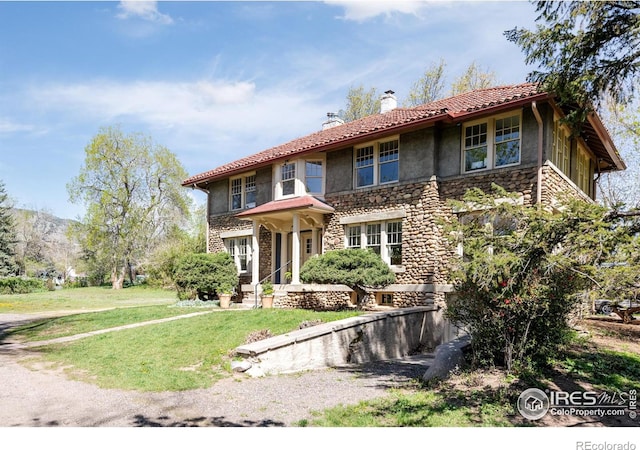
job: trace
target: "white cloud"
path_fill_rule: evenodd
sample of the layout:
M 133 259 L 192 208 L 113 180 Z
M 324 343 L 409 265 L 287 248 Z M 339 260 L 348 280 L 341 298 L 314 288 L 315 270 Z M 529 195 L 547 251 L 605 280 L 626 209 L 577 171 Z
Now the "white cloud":
M 90 131 L 106 125 L 124 125 L 125 130 L 142 131 L 181 155 L 181 159 L 192 172 L 202 171 L 320 129 L 326 113 L 334 106 L 327 106 L 328 100 L 288 85 L 279 86 L 258 90 L 252 81 L 215 81 L 205 80 L 185 82 L 149 81 L 123 82 L 98 80 L 79 84 L 55 84 L 31 86 L 26 102 L 37 102 L 42 112 L 56 119 L 59 124 L 71 123 Z
M 157 1 L 135 0 L 124 0 L 119 3 L 118 8 L 122 11 L 116 16 L 121 19 L 127 19 L 133 17 L 138 17 L 148 21 L 164 25 L 169 25 L 173 23 L 173 19 L 169 15 L 163 14 L 158 11 Z
M 32 125 L 18 123 L 9 119 L 4 118 L 0 117 L 0 134 L 9 134 L 19 132 L 29 132 L 34 130 L 36 128 Z
M 424 8 L 426 2 L 414 0 L 402 1 L 376 0 L 325 0 L 326 4 L 341 6 L 344 8 L 345 12 L 343 19 L 361 22 L 381 15 L 390 16 L 394 13 L 398 13 L 416 15 Z

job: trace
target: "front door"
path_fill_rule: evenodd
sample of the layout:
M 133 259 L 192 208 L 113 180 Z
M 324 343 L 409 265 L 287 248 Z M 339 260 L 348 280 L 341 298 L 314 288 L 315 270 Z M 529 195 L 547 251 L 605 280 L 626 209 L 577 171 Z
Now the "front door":
M 312 241 L 312 232 L 310 231 L 300 233 L 301 241 L 300 249 L 301 253 L 300 257 L 301 267 L 312 255 L 313 248 Z

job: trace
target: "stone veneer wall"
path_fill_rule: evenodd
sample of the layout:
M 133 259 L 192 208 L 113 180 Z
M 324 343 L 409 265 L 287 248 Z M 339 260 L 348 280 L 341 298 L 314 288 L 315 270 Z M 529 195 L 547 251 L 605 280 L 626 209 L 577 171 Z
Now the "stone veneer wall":
M 327 202 L 335 208 L 336 212 L 326 218 L 324 239 L 325 250 L 344 248 L 345 226 L 340 223 L 340 219 L 355 216 L 388 212 L 403 209 L 406 215 L 403 219 L 403 269 L 396 274 L 396 283 L 406 285 L 445 284 L 449 283 L 446 262 L 451 255 L 437 220 L 451 214 L 451 209 L 447 204 L 447 199 L 461 199 L 467 189 L 474 186 L 489 191 L 493 182 L 510 191 L 523 193 L 525 203 L 531 203 L 536 184 L 536 166 L 520 167 L 487 172 L 473 176 L 465 175 L 436 182 L 435 177 L 428 181 L 392 186 L 379 187 L 360 191 L 325 196 Z M 393 306 L 400 307 L 417 306 L 444 302 L 444 292 L 422 292 L 397 290 L 393 294 Z M 367 300 L 367 304 L 373 305 L 377 302 L 372 294 Z
M 252 229 L 252 222 L 241 220 L 235 217 L 235 213 L 234 214 L 209 216 L 209 248 L 211 253 L 226 251 L 223 240 L 220 236 L 223 232 L 247 229 Z M 271 256 L 272 252 L 271 237 L 271 232 L 261 225 L 259 240 L 260 270 L 260 279 L 266 277 L 271 271 Z M 242 274 L 240 277 L 240 284 L 251 284 L 251 274 Z
M 453 213 L 447 203 L 449 199 L 461 199 L 468 188 L 477 187 L 489 192 L 493 182 L 512 192 L 521 192 L 525 204 L 534 204 L 537 184 L 537 167 L 529 165 L 480 173 L 474 176 L 469 175 L 452 177 L 438 181 L 433 176 L 431 180 L 401 185 L 378 187 L 361 191 L 326 195 L 325 200 L 335 208 L 335 213 L 325 216 L 324 250 L 344 248 L 345 226 L 340 223 L 341 218 L 403 210 L 403 267 L 396 275 L 396 284 L 405 285 L 449 284 L 446 262 L 451 255 L 437 221 Z M 352 306 L 351 291 L 312 290 L 307 291 L 290 292 L 276 296 L 273 304 L 277 308 L 339 309 Z M 543 172 L 542 202 L 551 205 L 552 199 L 561 197 L 563 193 L 583 199 L 589 198 L 550 165 L 544 165 Z M 445 293 L 437 291 L 397 289 L 393 291 L 393 307 L 422 306 L 432 304 L 444 304 Z M 225 250 L 219 232 L 247 228 L 250 223 L 239 220 L 232 215 L 210 217 L 211 232 L 209 237 L 211 251 Z M 260 278 L 267 276 L 271 270 L 271 233 L 261 226 L 260 235 Z M 365 307 L 377 306 L 374 292 L 365 299 Z M 243 283 L 250 283 L 250 278 L 243 277 Z
M 590 197 L 575 185 L 566 175 L 562 175 L 559 170 L 551 164 L 547 164 L 543 166 L 542 204 L 549 206 L 556 206 L 563 201 L 571 199 L 576 199 L 586 201 L 594 201 Z

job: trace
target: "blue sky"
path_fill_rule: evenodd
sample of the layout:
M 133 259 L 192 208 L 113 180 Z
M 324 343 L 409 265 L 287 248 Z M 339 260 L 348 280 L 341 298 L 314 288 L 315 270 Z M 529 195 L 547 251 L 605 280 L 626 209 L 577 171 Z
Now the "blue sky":
M 350 86 L 376 87 L 379 93 L 392 88 L 400 100 L 430 64 L 444 58 L 450 81 L 472 62 L 495 72 L 501 84 L 524 82 L 529 69 L 519 48 L 505 39 L 502 32 L 515 26 L 534 27 L 535 9 L 529 2 L 358 1 L 290 2 L 286 1 L 176 2 L 0 2 L 0 177 L 17 207 L 44 209 L 64 218 L 76 218 L 84 214 L 84 206 L 69 203 L 66 184 L 78 174 L 84 158 L 84 149 L 101 127 L 118 126 L 128 132 L 142 132 L 173 151 L 191 175 L 321 129 L 327 113 L 342 109 Z M 202 193 L 193 193 L 198 201 L 204 201 Z

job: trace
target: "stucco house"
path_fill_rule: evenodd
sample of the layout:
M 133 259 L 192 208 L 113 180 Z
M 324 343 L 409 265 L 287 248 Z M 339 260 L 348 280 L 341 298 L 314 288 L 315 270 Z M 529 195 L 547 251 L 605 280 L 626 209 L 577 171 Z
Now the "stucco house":
M 369 304 L 399 307 L 426 305 L 443 301 L 449 283 L 444 267 L 448 254 L 437 224 L 437 217 L 453 213 L 446 200 L 459 199 L 470 186 L 488 189 L 495 182 L 509 191 L 521 193 L 525 204 L 541 203 L 551 208 L 562 194 L 595 201 L 597 180 L 602 173 L 626 169 L 611 138 L 596 113 L 583 123 L 580 136 L 573 136 L 561 121 L 565 114 L 549 93 L 539 91 L 536 85 L 527 83 L 473 91 L 412 108 L 399 108 L 393 92 L 388 90 L 381 100 L 381 113 L 345 124 L 330 113 L 321 130 L 188 178 L 182 185 L 202 190 L 208 194 L 208 252 L 227 251 L 234 257 L 241 275 L 241 295 L 236 299 L 251 304 L 260 281 L 270 279 L 276 287 L 275 307 L 337 308 L 353 303 L 354 295 L 346 286 L 303 285 L 300 281 L 300 267 L 312 256 L 337 248 L 369 248 L 376 252 L 396 272 L 396 283 L 369 295 Z

